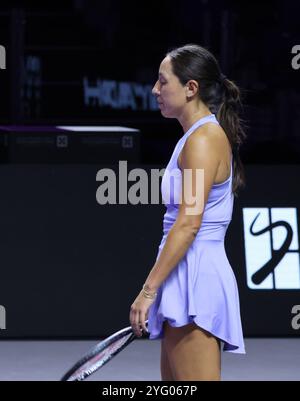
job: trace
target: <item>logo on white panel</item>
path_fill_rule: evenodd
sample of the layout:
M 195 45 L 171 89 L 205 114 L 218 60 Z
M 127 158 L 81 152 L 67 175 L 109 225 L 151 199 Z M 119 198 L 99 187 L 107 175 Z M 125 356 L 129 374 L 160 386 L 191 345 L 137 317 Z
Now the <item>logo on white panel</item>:
M 300 289 L 300 265 L 299 242 L 297 222 L 297 208 L 243 208 L 244 233 L 245 245 L 245 253 L 247 276 L 247 284 L 250 289 L 279 290 Z

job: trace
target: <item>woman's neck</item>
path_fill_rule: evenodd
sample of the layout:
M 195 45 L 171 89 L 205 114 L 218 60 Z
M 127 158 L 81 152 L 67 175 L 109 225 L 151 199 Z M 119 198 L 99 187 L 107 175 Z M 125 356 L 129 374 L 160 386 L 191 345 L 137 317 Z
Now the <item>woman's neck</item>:
M 202 118 L 212 114 L 208 108 L 208 107 L 203 104 L 201 104 L 196 108 L 188 110 L 183 111 L 182 115 L 178 118 L 178 120 L 181 125 L 185 134 L 192 126 L 195 122 Z

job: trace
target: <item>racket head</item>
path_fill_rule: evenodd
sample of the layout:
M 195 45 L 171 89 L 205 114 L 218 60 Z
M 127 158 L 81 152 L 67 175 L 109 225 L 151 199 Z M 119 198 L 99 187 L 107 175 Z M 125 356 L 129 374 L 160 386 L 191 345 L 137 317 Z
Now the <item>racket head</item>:
M 102 367 L 134 340 L 136 337 L 130 325 L 124 329 L 120 330 L 97 344 L 70 368 L 61 379 L 61 381 L 82 381 Z

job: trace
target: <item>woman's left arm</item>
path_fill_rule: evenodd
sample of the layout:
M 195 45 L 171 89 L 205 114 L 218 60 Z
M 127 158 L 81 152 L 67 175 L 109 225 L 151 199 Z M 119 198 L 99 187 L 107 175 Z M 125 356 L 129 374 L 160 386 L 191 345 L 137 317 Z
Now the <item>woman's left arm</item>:
M 145 288 L 151 292 L 156 292 L 162 283 L 183 257 L 196 236 L 201 224 L 204 208 L 208 198 L 210 190 L 214 182 L 220 161 L 218 150 L 215 143 L 215 139 L 211 133 L 204 130 L 197 130 L 189 136 L 182 151 L 181 165 L 182 173 L 182 195 L 177 218 L 168 234 L 163 248 L 160 253 L 145 282 Z M 140 325 L 146 331 L 145 322 L 148 310 L 154 299 L 145 298 L 142 290 L 131 306 L 130 315 L 130 321 L 134 330 L 136 335 L 140 335 Z

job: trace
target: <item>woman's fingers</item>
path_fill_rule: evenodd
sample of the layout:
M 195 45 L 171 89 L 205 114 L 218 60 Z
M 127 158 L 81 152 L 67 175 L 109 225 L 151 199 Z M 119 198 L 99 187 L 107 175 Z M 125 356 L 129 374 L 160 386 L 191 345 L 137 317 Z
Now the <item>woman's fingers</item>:
M 140 313 L 140 323 L 142 328 L 145 333 L 147 333 L 148 332 L 145 321 L 146 318 L 146 314 L 141 312 Z
M 131 310 L 130 317 L 130 321 L 134 334 L 139 337 L 141 336 L 141 330 L 139 320 L 139 311 L 133 310 Z
M 134 303 L 131 305 L 129 318 L 131 326 L 135 335 L 139 337 L 142 336 L 142 331 L 143 331 L 148 334 L 148 330 L 146 324 L 146 320 L 149 312 L 149 308 L 153 301 L 153 300 L 146 299 L 139 294 Z

